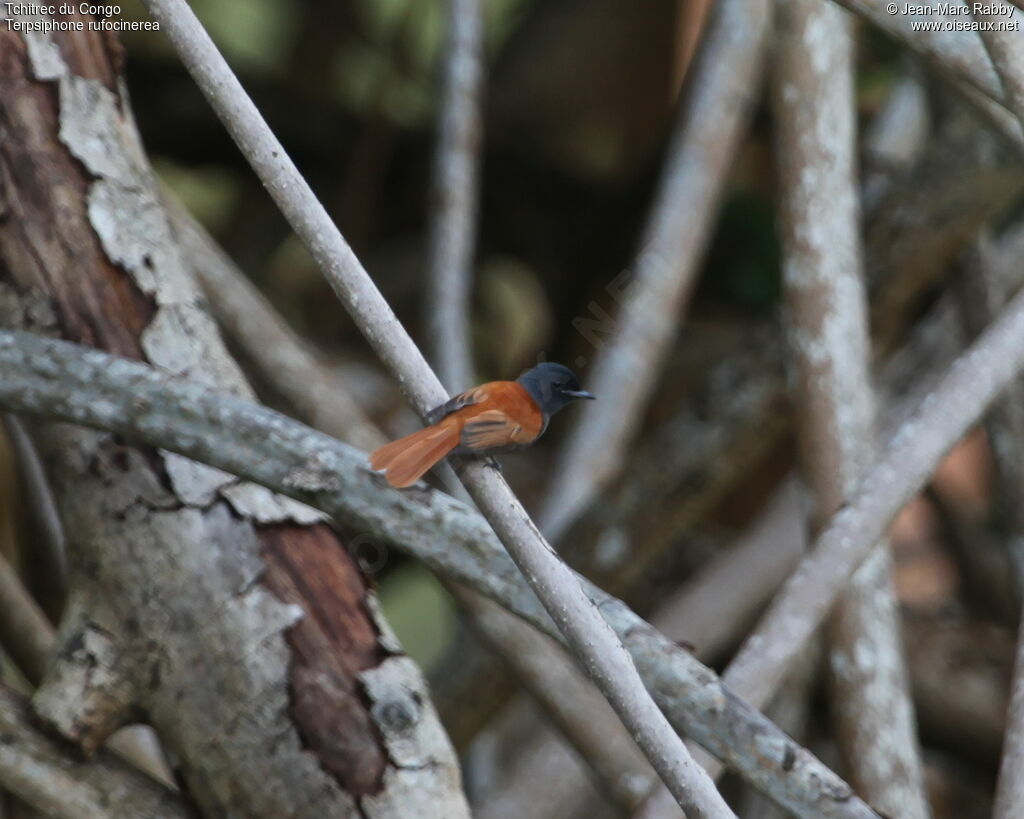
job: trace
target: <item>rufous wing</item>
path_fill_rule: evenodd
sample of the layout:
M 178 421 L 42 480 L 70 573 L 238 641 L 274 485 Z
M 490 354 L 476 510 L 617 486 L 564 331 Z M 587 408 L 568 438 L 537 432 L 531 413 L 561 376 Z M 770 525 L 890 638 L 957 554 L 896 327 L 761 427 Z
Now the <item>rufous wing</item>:
M 428 424 L 435 424 L 450 414 L 459 410 L 479 403 L 486 398 L 486 391 L 482 385 L 455 395 L 443 404 L 430 410 L 425 417 Z
M 461 443 L 463 447 L 476 451 L 484 451 L 531 443 L 536 436 L 530 434 L 518 423 L 501 410 L 488 410 L 477 415 L 467 421 L 462 428 Z

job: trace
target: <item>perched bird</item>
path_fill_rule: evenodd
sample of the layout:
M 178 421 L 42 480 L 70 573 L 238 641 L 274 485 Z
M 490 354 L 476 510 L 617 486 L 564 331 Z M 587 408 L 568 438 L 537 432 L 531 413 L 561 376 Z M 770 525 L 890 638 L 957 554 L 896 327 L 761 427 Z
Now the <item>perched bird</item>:
M 383 446 L 370 455 L 370 464 L 374 470 L 383 470 L 389 483 L 398 488 L 410 486 L 447 455 L 490 455 L 515 450 L 533 443 L 544 432 L 552 414 L 576 399 L 595 399 L 594 395 L 581 389 L 575 375 L 567 367 L 553 363 L 541 363 L 514 381 L 496 381 L 486 383 L 461 393 L 428 413 L 426 428 Z

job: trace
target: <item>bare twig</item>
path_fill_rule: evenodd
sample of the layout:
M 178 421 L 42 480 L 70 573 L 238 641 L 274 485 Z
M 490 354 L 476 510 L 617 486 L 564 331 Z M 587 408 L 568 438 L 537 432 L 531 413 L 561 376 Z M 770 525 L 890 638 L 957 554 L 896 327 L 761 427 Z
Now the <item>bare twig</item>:
M 900 508 L 918 491 L 945 453 L 963 436 L 1002 389 L 1013 379 L 1024 361 L 1024 293 L 1012 300 L 987 330 L 955 363 L 883 450 L 881 458 L 866 472 L 845 507 L 835 515 L 816 540 L 815 548 L 791 577 L 724 676 L 725 680 L 755 702 L 765 702 L 788 666 L 829 611 L 848 580 Z
M 425 490 L 392 491 L 368 468 L 361 453 L 280 414 L 237 398 L 216 394 L 203 385 L 168 376 L 142 364 L 63 342 L 20 333 L 0 333 L 0 408 L 46 416 L 113 431 L 186 456 L 260 483 L 327 511 L 342 524 L 407 550 L 436 571 L 487 595 L 550 634 L 566 642 L 484 520 L 477 513 L 443 493 Z M 632 656 L 645 681 L 678 730 L 687 732 L 766 794 L 801 817 L 875 817 L 844 782 L 723 686 L 714 673 L 651 627 L 619 601 L 580 579 Z
M 340 380 L 303 342 L 201 225 L 173 197 L 165 196 L 164 200 L 187 261 L 201 284 L 220 323 L 259 369 L 261 373 L 297 410 L 312 425 L 335 437 L 368 451 L 382 445 L 386 439 L 355 402 Z
M 815 500 L 815 518 L 819 524 L 834 513 L 855 488 L 862 471 L 875 457 L 875 404 L 870 381 L 869 336 L 856 189 L 856 129 L 852 35 L 847 14 L 818 0 L 778 0 L 774 87 L 781 189 L 780 221 L 782 240 L 784 287 L 789 316 L 789 346 L 794 359 L 803 468 Z M 829 651 L 839 738 L 854 784 L 870 803 L 890 815 L 919 819 L 929 816 L 892 584 L 889 543 L 881 539 L 832 614 Z
M 49 592 L 54 600 L 63 600 L 67 585 L 67 560 L 65 536 L 53 496 L 37 451 L 21 421 L 13 415 L 5 415 L 2 420 L 16 457 L 30 512 L 39 538 L 38 551 L 42 556 Z
M 47 655 L 53 643 L 55 631 L 46 616 L 22 584 L 11 564 L 0 554 L 0 643 L 29 681 L 37 685 L 44 673 Z
M 29 706 L 21 697 L 0 685 L 0 785 L 49 816 L 65 819 L 111 819 L 115 816 L 132 816 L 141 819 L 185 819 L 191 815 L 171 789 L 156 782 L 103 751 L 88 762 L 72 756 L 65 747 L 42 735 L 35 726 Z
M 452 393 L 469 387 L 474 381 L 469 317 L 478 193 L 478 156 L 481 133 L 480 97 L 483 80 L 481 0 L 448 0 L 448 34 L 439 117 L 438 139 L 434 171 L 428 278 L 428 297 L 425 301 L 425 316 L 431 355 L 443 384 Z
M 634 274 L 624 291 L 615 329 L 599 357 L 589 383 L 600 399 L 573 429 L 561 453 L 540 517 L 543 530 L 551 540 L 557 540 L 615 474 L 640 423 L 697 277 L 698 266 L 737 145 L 744 132 L 758 86 L 768 28 L 768 0 L 722 0 L 715 6 L 683 99 L 666 166 L 637 255 Z M 586 318 L 573 323 L 593 345 L 602 340 L 590 337 Z
M 268 126 L 187 4 L 181 0 L 147 0 L 146 5 L 176 48 L 185 65 L 298 235 L 304 242 L 361 331 L 397 379 L 422 415 L 448 398 L 443 387 L 281 145 Z M 550 548 L 504 480 L 480 464 L 468 464 L 461 479 L 594 680 L 684 809 L 694 817 L 733 815 L 704 771 L 696 766 L 677 734 L 649 696 L 629 655 L 568 568 Z

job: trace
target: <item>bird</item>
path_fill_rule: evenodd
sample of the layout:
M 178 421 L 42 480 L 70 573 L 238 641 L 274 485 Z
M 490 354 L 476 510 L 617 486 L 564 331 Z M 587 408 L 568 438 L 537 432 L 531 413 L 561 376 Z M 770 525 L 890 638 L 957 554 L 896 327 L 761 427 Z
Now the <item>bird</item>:
M 530 369 L 515 381 L 491 381 L 464 391 L 427 413 L 425 428 L 381 447 L 370 455 L 369 462 L 374 471 L 382 471 L 389 484 L 397 489 L 410 486 L 447 455 L 467 455 L 490 456 L 515 450 L 530 445 L 543 434 L 552 415 L 579 398 L 593 400 L 596 396 L 580 388 L 576 375 L 566 366 L 546 361 Z

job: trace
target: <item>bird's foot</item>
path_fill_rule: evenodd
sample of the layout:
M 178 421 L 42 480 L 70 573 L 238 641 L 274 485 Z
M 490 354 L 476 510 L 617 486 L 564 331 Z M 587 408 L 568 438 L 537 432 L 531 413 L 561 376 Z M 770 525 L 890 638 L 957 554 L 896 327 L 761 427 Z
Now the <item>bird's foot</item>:
M 500 474 L 502 473 L 502 468 L 500 463 L 495 456 L 485 456 L 483 460 L 483 465 L 494 470 Z

